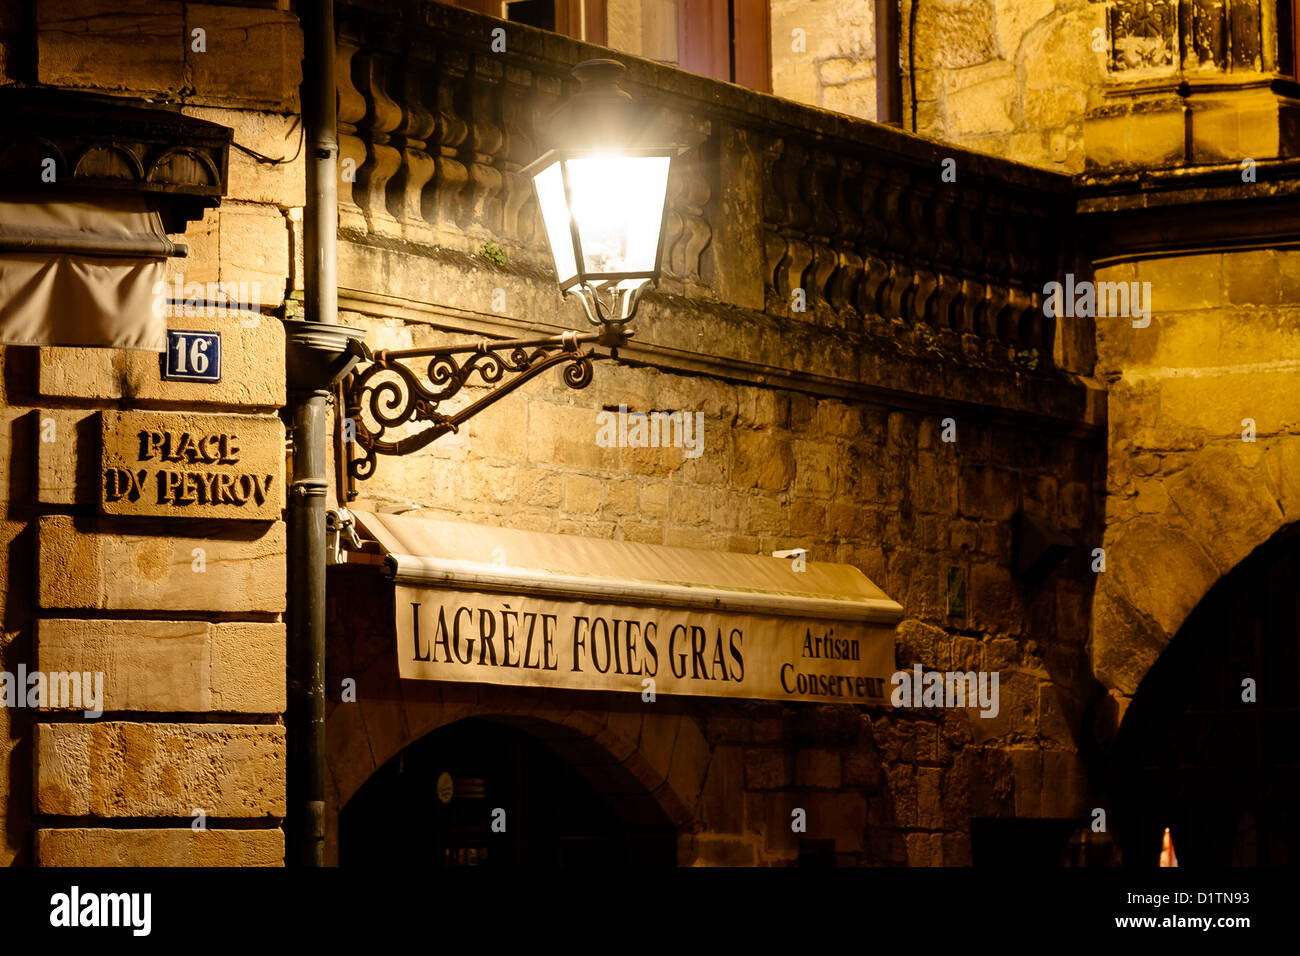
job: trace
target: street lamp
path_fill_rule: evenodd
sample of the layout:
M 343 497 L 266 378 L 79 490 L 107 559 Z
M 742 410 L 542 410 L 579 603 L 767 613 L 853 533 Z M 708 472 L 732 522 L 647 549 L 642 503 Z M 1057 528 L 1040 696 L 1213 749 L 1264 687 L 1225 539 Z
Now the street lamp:
M 524 170 L 532 178 L 561 290 L 578 296 L 590 321 L 597 326 L 631 321 L 644 288 L 659 277 L 669 171 L 677 147 L 633 145 L 645 124 L 638 124 L 630 96 L 616 84 L 625 67 L 613 60 L 588 60 L 573 69 L 583 86 L 552 118 L 552 139 L 557 145 Z
M 591 360 L 610 357 L 633 336 L 629 326 L 645 289 L 659 277 L 670 165 L 682 147 L 654 141 L 656 127 L 617 82 L 625 67 L 613 60 L 588 60 L 573 68 L 581 88 L 554 113 L 547 127 L 552 148 L 524 170 L 531 177 L 561 290 L 576 295 L 597 331 L 511 340 L 487 340 L 447 347 L 364 353 L 368 364 L 342 385 L 344 415 L 337 416 L 336 445 L 347 457 L 338 477 L 349 501 L 356 497 L 355 482 L 373 476 L 378 455 L 403 455 L 425 447 L 548 368 L 564 364 L 563 382 L 578 390 L 592 381 Z M 494 390 L 453 414 L 439 412 L 439 405 L 459 392 L 474 374 Z M 387 430 L 422 423 L 426 426 L 395 439 L 384 438 Z M 404 363 L 413 359 L 428 359 L 423 378 Z M 586 346 L 607 347 L 607 355 Z

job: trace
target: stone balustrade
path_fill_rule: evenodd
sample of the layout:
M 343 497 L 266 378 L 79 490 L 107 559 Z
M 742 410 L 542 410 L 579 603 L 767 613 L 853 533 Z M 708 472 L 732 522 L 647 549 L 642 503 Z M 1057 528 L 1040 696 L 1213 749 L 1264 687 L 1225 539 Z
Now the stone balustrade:
M 1075 268 L 1068 179 L 621 55 L 629 67 L 625 85 L 633 95 L 657 102 L 663 124 L 692 147 L 676 163 L 670 186 L 663 278 L 648 307 L 704 309 L 805 342 L 784 356 L 785 368 L 819 364 L 817 335 L 831 334 L 876 366 L 898 360 L 941 369 L 945 382 L 956 365 L 982 376 L 995 369 L 1046 394 L 1061 371 L 1087 373 L 1091 358 L 1043 312 L 1042 286 Z M 339 11 L 340 230 L 346 243 L 473 258 L 494 243 L 512 272 L 549 281 L 550 260 L 530 184 L 520 170 L 545 148 L 545 120 L 574 82 L 568 75 L 574 63 L 610 51 L 427 0 L 341 0 Z M 1025 409 L 1077 419 L 1083 403 L 1057 391 L 1056 408 L 1041 395 L 1024 397 Z M 904 374 L 876 382 L 894 390 L 920 390 L 916 375 Z M 832 374 L 866 381 L 873 376 L 849 357 Z

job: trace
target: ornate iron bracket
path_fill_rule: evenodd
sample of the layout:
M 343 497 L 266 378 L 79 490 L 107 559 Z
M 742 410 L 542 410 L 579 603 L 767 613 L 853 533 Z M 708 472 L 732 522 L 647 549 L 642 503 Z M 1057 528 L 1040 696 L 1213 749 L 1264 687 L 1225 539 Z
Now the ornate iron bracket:
M 446 434 L 458 431 L 460 425 L 551 367 L 565 364 L 562 381 L 573 390 L 586 387 L 594 377 L 591 362 L 606 357 L 617 359 L 617 349 L 634 334 L 621 324 L 611 323 L 600 331 L 582 334 L 570 331 L 557 336 L 497 341 L 482 339 L 475 343 L 447 347 L 375 352 L 371 363 L 345 380 L 341 388 L 343 413 L 336 436 L 340 455 L 346 463 L 347 500 L 356 499 L 355 482 L 373 476 L 379 455 L 405 455 L 424 447 Z M 478 400 L 449 415 L 438 410 L 440 405 L 460 392 L 475 374 L 485 386 L 500 383 L 507 373 L 517 374 Z M 384 438 L 388 431 L 422 423 L 426 426 L 396 439 Z M 403 362 L 428 358 L 423 379 Z M 608 357 L 586 346 L 599 345 L 611 349 Z

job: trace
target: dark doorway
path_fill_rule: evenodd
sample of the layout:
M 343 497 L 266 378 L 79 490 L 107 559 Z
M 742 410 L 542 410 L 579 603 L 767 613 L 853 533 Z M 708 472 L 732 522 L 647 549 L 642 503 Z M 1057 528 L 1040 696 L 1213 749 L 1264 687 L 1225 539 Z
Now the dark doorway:
M 1143 681 L 1124 720 L 1112 760 L 1113 826 L 1118 834 L 1125 866 L 1158 866 L 1163 830 L 1169 826 L 1180 866 L 1276 866 L 1300 864 L 1300 537 L 1293 528 L 1256 552 L 1211 589 Z M 1256 703 L 1243 700 L 1244 680 L 1255 681 Z
M 505 9 L 507 19 L 542 29 L 554 31 L 556 27 L 555 5 L 554 0 L 508 0 Z
M 442 728 L 413 743 L 373 774 L 341 811 L 339 819 L 339 865 L 365 867 L 417 862 L 422 866 L 673 866 L 676 853 L 675 829 L 644 791 L 604 795 L 546 744 L 517 727 L 480 719 L 466 719 Z M 631 789 L 609 768 L 601 769 L 617 792 Z

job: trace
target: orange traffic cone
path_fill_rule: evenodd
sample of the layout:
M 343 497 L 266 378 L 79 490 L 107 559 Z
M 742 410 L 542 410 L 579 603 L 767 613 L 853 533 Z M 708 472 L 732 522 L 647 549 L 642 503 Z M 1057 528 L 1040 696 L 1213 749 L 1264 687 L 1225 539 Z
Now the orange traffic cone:
M 1178 867 L 1179 865 L 1173 846 L 1171 834 L 1169 828 L 1165 828 L 1162 841 L 1162 846 L 1159 865 L 1161 867 Z

